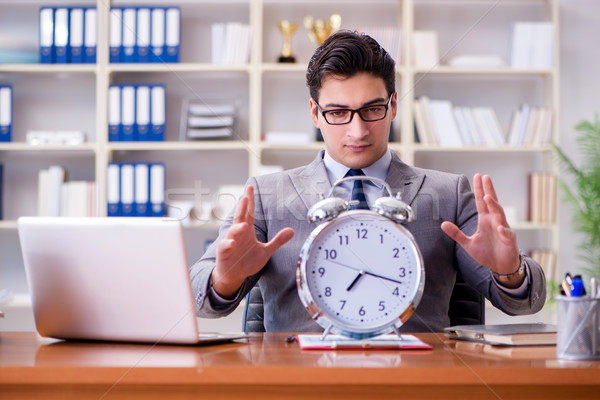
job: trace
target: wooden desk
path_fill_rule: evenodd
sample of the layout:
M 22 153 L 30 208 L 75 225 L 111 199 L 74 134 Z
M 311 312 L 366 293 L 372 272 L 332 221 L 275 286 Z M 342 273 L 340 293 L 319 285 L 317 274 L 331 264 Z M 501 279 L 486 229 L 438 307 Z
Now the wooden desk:
M 58 399 L 146 399 L 159 398 L 230 399 L 367 399 L 462 399 L 600 399 L 600 361 L 563 361 L 555 359 L 555 347 L 499 349 L 472 343 L 451 341 L 437 334 L 418 334 L 420 338 L 433 345 L 433 350 L 381 351 L 301 351 L 296 343 L 285 343 L 285 334 L 254 335 L 247 343 L 233 343 L 200 347 L 97 343 L 70 343 L 41 338 L 34 333 L 0 333 L 0 396 L 3 400 L 31 398 Z

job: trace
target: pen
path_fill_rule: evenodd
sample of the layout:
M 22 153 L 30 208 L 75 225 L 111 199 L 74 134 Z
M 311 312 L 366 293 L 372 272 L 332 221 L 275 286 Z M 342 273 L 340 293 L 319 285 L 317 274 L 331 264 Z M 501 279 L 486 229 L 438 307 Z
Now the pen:
M 583 283 L 582 277 L 579 275 L 577 275 L 572 278 L 570 285 L 570 290 L 571 296 L 575 297 L 579 297 L 585 295 L 585 289 Z
M 296 336 L 292 334 L 292 335 L 287 336 L 285 340 L 286 343 L 292 343 L 296 341 Z
M 564 293 L 565 296 L 570 296 L 571 294 L 570 286 L 567 282 L 566 280 L 561 283 L 561 288 Z

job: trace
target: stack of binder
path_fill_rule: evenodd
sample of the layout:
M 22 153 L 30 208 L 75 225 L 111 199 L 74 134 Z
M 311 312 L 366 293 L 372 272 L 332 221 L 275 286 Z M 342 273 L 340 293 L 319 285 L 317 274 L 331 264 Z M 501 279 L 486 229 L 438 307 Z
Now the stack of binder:
M 107 215 L 115 217 L 121 216 L 134 217 L 161 217 L 165 215 L 165 166 L 161 163 L 109 163 L 107 170 Z
M 12 126 L 12 86 L 8 85 L 0 85 L 0 142 L 11 142 Z
M 199 100 L 186 100 L 182 108 L 181 134 L 182 140 L 189 139 L 202 139 L 231 138 L 234 133 L 235 114 L 236 110 L 235 105 L 231 103 L 210 102 L 210 103 Z
M 109 42 L 111 63 L 156 63 L 160 62 L 171 63 L 179 62 L 180 36 L 180 26 L 181 20 L 179 7 L 112 7 L 110 13 Z
M 40 63 L 96 63 L 97 35 L 97 12 L 95 7 L 41 7 L 39 13 L 39 45 Z
M 110 85 L 109 90 L 108 120 L 109 124 L 109 141 L 164 141 L 166 114 L 166 90 L 164 85 Z

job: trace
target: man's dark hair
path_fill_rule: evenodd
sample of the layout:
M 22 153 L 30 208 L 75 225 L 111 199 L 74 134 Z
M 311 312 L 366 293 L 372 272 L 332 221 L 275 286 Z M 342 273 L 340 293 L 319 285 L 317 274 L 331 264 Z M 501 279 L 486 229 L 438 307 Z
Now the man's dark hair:
M 378 42 L 366 34 L 344 30 L 337 32 L 328 37 L 322 45 L 316 50 L 309 63 L 306 75 L 306 81 L 311 97 L 318 102 L 319 91 L 325 78 L 332 75 L 350 77 L 362 72 L 366 72 L 383 79 L 389 96 L 395 91 L 395 61 Z

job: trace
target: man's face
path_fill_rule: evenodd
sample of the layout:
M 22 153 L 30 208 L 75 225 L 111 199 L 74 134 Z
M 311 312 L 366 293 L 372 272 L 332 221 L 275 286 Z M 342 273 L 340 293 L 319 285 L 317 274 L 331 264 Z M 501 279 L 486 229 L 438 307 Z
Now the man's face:
M 319 95 L 319 99 L 310 99 L 311 115 L 315 126 L 321 130 L 327 151 L 334 160 L 350 168 L 365 168 L 377 161 L 387 150 L 388 138 L 391 122 L 397 114 L 397 94 L 394 92 L 386 117 L 382 120 L 371 122 L 363 121 L 357 113 L 354 114 L 350 123 L 343 125 L 331 125 L 327 123 L 317 106 L 317 101 L 323 111 L 338 109 L 356 109 L 370 105 L 376 105 L 387 104 L 389 99 L 383 79 L 367 73 L 360 73 L 349 78 L 336 76 L 327 77 L 322 84 Z

